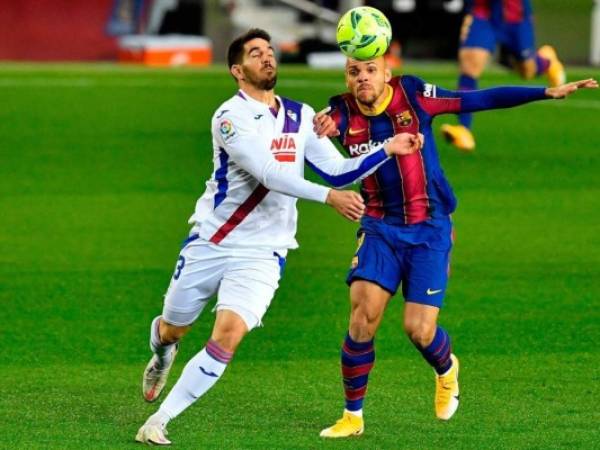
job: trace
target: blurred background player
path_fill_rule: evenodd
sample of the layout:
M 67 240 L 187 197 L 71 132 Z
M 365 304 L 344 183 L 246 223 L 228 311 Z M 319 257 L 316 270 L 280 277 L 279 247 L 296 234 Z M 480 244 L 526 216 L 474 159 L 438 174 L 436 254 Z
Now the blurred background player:
M 535 51 L 535 38 L 532 11 L 530 0 L 467 0 L 465 8 L 466 12 L 460 34 L 459 64 L 460 74 L 458 82 L 458 90 L 477 90 L 478 80 L 498 44 L 513 59 L 512 64 L 523 79 L 530 79 L 543 75 L 547 75 L 549 87 L 563 84 L 566 78 L 564 68 L 552 46 L 546 44 Z M 460 150 L 471 151 L 475 149 L 475 141 L 472 131 L 472 114 L 463 112 L 459 117 L 459 125 L 442 124 L 441 130 L 445 138 Z
M 143 374 L 143 396 L 148 401 L 155 401 L 163 390 L 177 351 L 178 342 L 189 330 L 213 295 L 217 294 L 216 317 L 211 336 L 205 347 L 187 363 L 179 379 L 156 413 L 150 416 L 136 434 L 136 441 L 149 444 L 169 445 L 165 426 L 205 393 L 219 380 L 244 336 L 260 324 L 277 288 L 288 250 L 298 247 L 295 237 L 297 225 L 296 197 L 329 204 L 348 219 L 359 220 L 365 207 L 361 198 L 355 191 L 338 191 L 304 180 L 303 175 L 305 162 L 330 183 L 339 186 L 349 184 L 367 175 L 392 155 L 413 153 L 419 149 L 420 141 L 417 136 L 405 133 L 358 160 L 343 158 L 329 139 L 319 139 L 313 128 L 314 111 L 306 105 L 274 95 L 277 78 L 277 66 L 269 34 L 259 29 L 253 29 L 231 42 L 228 54 L 230 72 L 241 89 L 218 108 L 212 119 L 214 171 L 190 221 L 193 228 L 181 251 L 164 303 L 163 314 L 152 321 L 150 332 L 150 347 L 153 354 Z M 319 133 L 333 132 L 336 126 L 317 117 L 315 125 Z
M 449 420 L 457 410 L 459 402 L 459 360 L 452 352 L 450 336 L 437 322 L 446 292 L 452 236 L 452 223 L 450 217 L 456 206 L 456 199 L 440 165 L 431 125 L 434 116 L 449 113 L 465 113 L 490 109 L 511 107 L 537 100 L 565 97 L 580 88 L 597 88 L 597 81 L 590 79 L 550 88 L 538 87 L 499 87 L 475 91 L 452 91 L 443 89 L 410 75 L 392 77 L 383 57 L 367 61 L 347 60 L 344 80 L 350 92 L 331 98 L 332 118 L 339 127 L 338 139 L 350 156 L 357 157 L 397 134 L 406 132 L 425 135 L 422 151 L 390 159 L 362 181 L 360 189 L 367 207 L 358 234 L 358 245 L 347 279 L 350 289 L 351 308 L 349 326 L 341 351 L 341 365 L 345 397 L 345 407 L 342 418 L 333 425 L 321 431 L 321 437 L 338 438 L 363 434 L 364 426 L 362 409 L 370 372 L 375 362 L 374 338 L 388 303 L 401 284 L 405 301 L 403 322 L 405 331 L 412 343 L 435 372 L 435 414 L 438 419 Z

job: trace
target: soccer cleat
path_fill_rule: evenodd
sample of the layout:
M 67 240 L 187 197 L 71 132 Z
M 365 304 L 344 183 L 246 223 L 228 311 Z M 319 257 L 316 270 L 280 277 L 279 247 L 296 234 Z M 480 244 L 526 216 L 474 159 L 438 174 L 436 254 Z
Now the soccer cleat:
M 546 73 L 550 87 L 555 87 L 564 84 L 566 81 L 566 75 L 565 70 L 563 65 L 558 58 L 557 54 L 555 50 L 552 46 L 548 45 L 544 45 L 538 49 L 538 54 L 542 57 L 548 59 L 550 63 Z
M 462 125 L 455 125 L 445 124 L 441 126 L 441 131 L 445 139 L 461 151 L 470 152 L 475 149 L 475 141 L 472 132 L 466 127 Z
M 357 436 L 362 434 L 364 430 L 364 422 L 362 417 L 352 414 L 348 411 L 344 411 L 343 417 L 337 421 L 334 425 L 321 431 L 319 436 L 327 438 L 340 438 L 344 437 Z
M 143 379 L 142 391 L 144 399 L 149 402 L 153 402 L 157 400 L 166 384 L 169 372 L 172 366 L 178 350 L 178 344 L 174 344 L 170 361 L 171 362 L 161 369 L 159 366 L 159 362 L 158 357 L 155 353 L 144 370 Z
M 437 418 L 443 420 L 448 420 L 453 416 L 457 409 L 459 404 L 459 386 L 458 382 L 459 366 L 459 362 L 457 358 L 454 354 L 451 354 L 452 366 L 444 375 L 436 375 L 435 408 Z
M 136 441 L 142 443 L 150 445 L 169 445 L 172 443 L 166 437 L 168 433 L 165 427 L 160 422 L 156 420 L 151 417 L 138 431 L 135 438 Z

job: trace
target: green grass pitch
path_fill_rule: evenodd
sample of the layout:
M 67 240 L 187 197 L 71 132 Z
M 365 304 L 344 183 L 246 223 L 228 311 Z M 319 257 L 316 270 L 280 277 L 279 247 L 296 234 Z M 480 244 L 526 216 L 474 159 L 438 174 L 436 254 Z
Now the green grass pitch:
M 222 380 L 208 394 L 168 426 L 176 448 L 255 449 L 325 448 L 330 449 L 415 448 L 592 448 L 600 443 L 598 403 L 600 396 L 600 119 L 600 92 L 579 92 L 569 100 L 540 102 L 516 109 L 479 113 L 474 121 L 478 147 L 473 155 L 460 154 L 438 139 L 442 163 L 460 201 L 453 217 L 458 237 L 452 256 L 452 275 L 441 322 L 449 331 L 461 361 L 461 408 L 448 424 L 433 419 L 433 372 L 409 343 L 401 329 L 402 298 L 392 300 L 377 338 L 377 360 L 365 405 L 366 433 L 360 438 L 333 442 L 320 440 L 317 432 L 339 417 L 343 406 L 339 367 L 339 347 L 345 332 L 349 307 L 344 279 L 354 250 L 355 227 L 324 206 L 301 201 L 298 238 L 302 248 L 290 253 L 285 277 L 261 328 L 248 335 Z M 135 448 L 134 433 L 156 406 L 144 403 L 140 395 L 141 375 L 149 356 L 148 323 L 161 309 L 162 299 L 188 227 L 186 222 L 212 168 L 209 126 L 210 114 L 236 90 L 225 70 L 149 70 L 99 65 L 48 66 L 0 65 L 0 300 L 1 304 L 0 447 L 14 449 Z M 341 72 L 314 72 L 303 68 L 283 67 L 277 92 L 322 108 L 330 95 L 344 89 Z M 203 346 L 214 320 L 209 307 L 183 343 L 168 387 L 172 385 L 187 360 Z M 441 86 L 454 87 L 456 76 L 454 65 L 413 65 L 405 69 Z M 506 72 L 494 70 L 485 75 L 482 86 L 524 83 Z M 570 79 L 600 75 L 598 70 L 572 69 Z

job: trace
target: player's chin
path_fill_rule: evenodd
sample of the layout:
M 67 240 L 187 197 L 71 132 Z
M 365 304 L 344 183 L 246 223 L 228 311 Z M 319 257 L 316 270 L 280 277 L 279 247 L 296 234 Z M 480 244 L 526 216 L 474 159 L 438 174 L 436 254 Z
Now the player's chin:
M 263 90 L 272 90 L 276 86 L 277 80 L 277 76 L 275 73 L 271 76 L 268 76 L 261 80 L 260 80 L 259 84 L 259 88 Z
M 376 97 L 373 91 L 362 89 L 364 90 L 359 90 L 356 95 L 356 97 L 361 103 L 365 105 L 370 106 L 373 104 L 376 99 Z

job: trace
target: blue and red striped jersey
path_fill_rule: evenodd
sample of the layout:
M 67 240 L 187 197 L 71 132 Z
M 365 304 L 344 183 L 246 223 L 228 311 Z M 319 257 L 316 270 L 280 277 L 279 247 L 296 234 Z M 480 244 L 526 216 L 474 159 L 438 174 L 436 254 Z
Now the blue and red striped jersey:
M 374 218 L 393 217 L 403 224 L 414 224 L 433 218 L 446 216 L 455 210 L 456 199 L 440 165 L 432 128 L 432 120 L 437 115 L 447 113 L 472 112 L 487 109 L 504 108 L 546 98 L 544 87 L 501 87 L 472 91 L 453 91 L 440 88 L 413 76 L 405 75 L 391 79 L 392 96 L 385 110 L 374 116 L 368 116 L 362 113 L 354 97 L 349 93 L 332 97 L 329 102 L 332 109 L 331 115 L 340 130 L 339 141 L 349 155 L 355 157 L 364 154 L 402 132 L 421 133 L 425 136 L 424 146 L 420 151 L 408 156 L 393 157 L 378 168 L 376 172 L 364 179 L 361 184 L 361 191 L 366 203 L 366 215 Z
M 514 23 L 518 23 L 530 17 L 532 13 L 532 8 L 529 0 L 467 0 L 465 7 L 465 12 L 479 19 L 491 20 L 495 22 Z

